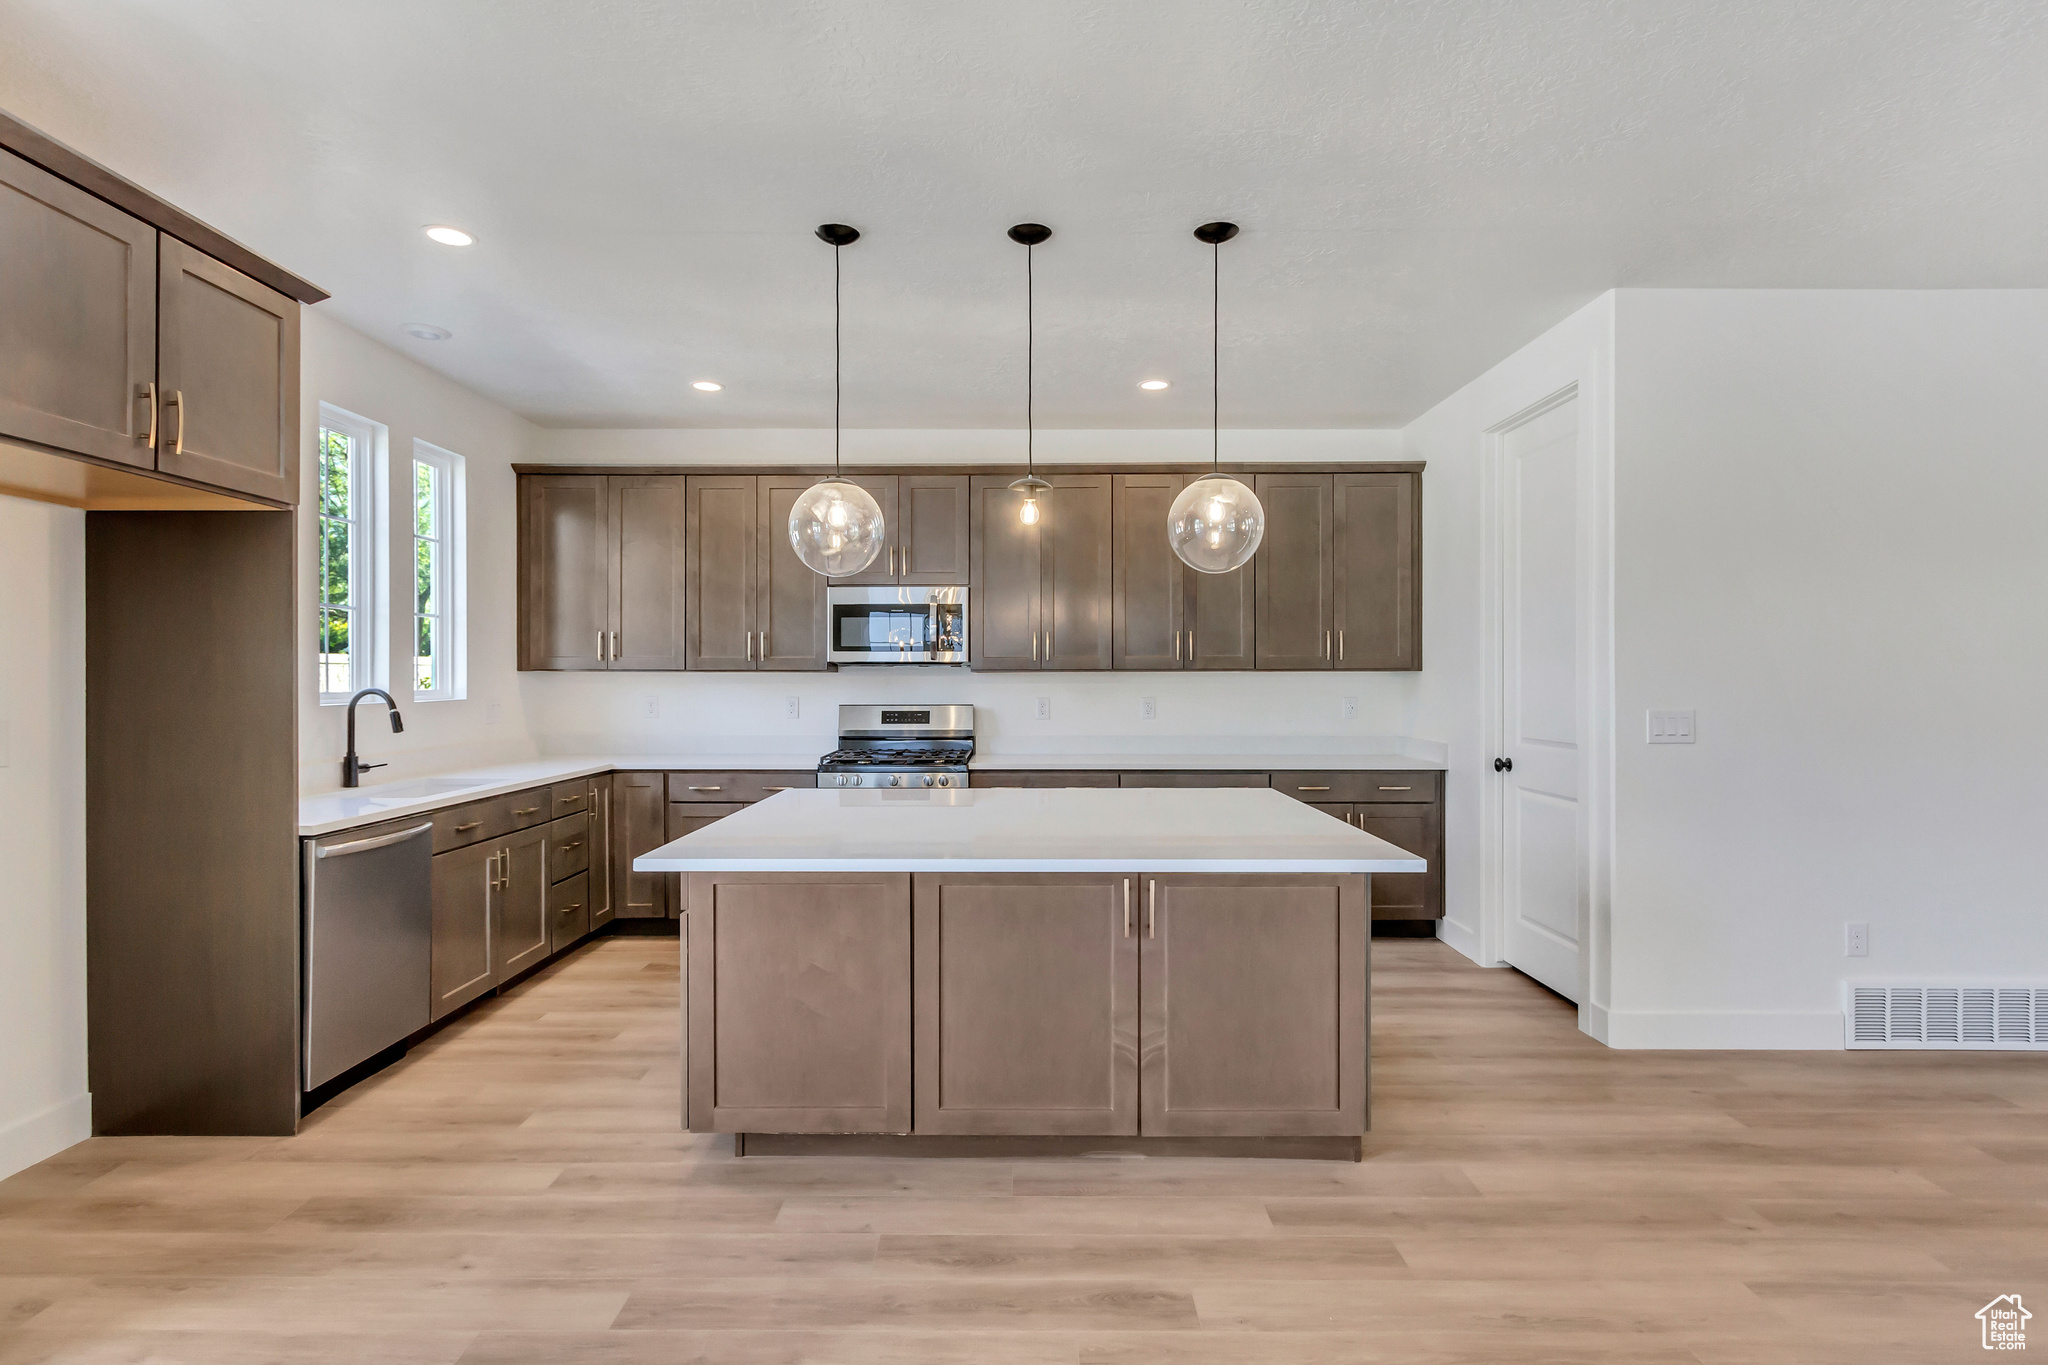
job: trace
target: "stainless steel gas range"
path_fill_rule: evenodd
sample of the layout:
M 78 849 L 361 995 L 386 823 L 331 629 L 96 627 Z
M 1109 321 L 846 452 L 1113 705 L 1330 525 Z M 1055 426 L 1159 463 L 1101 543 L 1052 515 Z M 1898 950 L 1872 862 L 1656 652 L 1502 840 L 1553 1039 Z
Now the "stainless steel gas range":
M 968 786 L 968 765 L 974 749 L 974 708 L 970 705 L 871 706 L 842 704 L 839 708 L 839 746 L 819 761 L 816 784 L 821 788 L 952 788 Z

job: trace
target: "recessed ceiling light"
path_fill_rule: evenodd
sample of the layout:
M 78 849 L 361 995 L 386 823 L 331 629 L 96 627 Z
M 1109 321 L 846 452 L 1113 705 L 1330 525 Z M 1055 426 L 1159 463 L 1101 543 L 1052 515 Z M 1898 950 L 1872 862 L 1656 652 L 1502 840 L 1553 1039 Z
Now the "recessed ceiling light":
M 1154 379 L 1140 382 L 1139 387 L 1144 390 L 1151 391 L 1165 390 L 1170 387 L 1170 381 Z
M 715 381 L 706 380 L 694 381 L 691 387 L 704 392 L 717 392 L 722 390 L 723 385 Z
M 448 329 L 430 324 L 420 323 L 407 323 L 402 325 L 402 330 L 413 338 L 425 341 L 442 341 L 450 338 L 452 334 Z
M 471 234 L 455 227 L 443 225 L 427 225 L 424 229 L 425 234 L 432 240 L 438 243 L 451 246 L 464 247 L 471 245 L 475 239 Z

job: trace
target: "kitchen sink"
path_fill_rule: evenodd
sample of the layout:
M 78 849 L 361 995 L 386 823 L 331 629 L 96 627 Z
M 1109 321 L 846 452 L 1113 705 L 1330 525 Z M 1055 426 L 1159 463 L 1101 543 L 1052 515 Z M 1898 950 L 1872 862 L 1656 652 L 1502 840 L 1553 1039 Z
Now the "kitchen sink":
M 449 794 L 489 785 L 489 779 L 471 776 L 450 776 L 419 779 L 368 786 L 347 794 L 367 803 L 394 803 Z

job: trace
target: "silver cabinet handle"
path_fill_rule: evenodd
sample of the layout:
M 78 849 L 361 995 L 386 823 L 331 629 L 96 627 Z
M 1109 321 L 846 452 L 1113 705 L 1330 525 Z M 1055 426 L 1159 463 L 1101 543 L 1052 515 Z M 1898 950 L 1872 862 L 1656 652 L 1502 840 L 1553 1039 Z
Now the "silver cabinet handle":
M 751 663 L 754 658 L 754 634 L 750 629 L 746 634 L 746 660 Z
M 1032 658 L 1034 662 L 1039 662 L 1039 634 L 1035 629 L 1032 635 Z
M 892 577 L 897 573 L 896 560 L 896 546 L 889 546 L 889 572 Z
M 174 392 L 168 404 L 177 406 L 178 412 L 178 421 L 176 434 L 173 444 L 173 455 L 182 456 L 183 443 L 187 422 L 188 409 L 181 390 Z
M 316 859 L 324 859 L 371 851 L 411 839 L 434 828 L 430 822 L 422 825 L 373 837 L 340 844 L 316 847 Z
M 1187 631 L 1187 645 L 1188 661 L 1192 663 L 1196 659 L 1195 644 L 1195 632 L 1191 629 Z
M 598 648 L 597 657 L 600 662 L 607 660 L 606 643 L 607 635 L 605 630 L 601 629 L 597 632 Z
M 557 804 L 563 804 L 573 802 L 583 798 L 580 794 L 555 799 Z
M 1156 938 L 1156 879 L 1148 880 L 1147 933 L 1147 938 Z
M 1174 633 L 1174 652 L 1176 664 L 1180 663 L 1182 658 L 1181 649 L 1181 632 L 1177 629 Z
M 482 823 L 481 821 L 472 821 L 454 826 L 454 832 L 460 833 L 480 827 Z
M 610 638 L 611 643 L 610 656 L 614 662 L 620 657 L 619 635 L 618 631 L 610 631 Z
M 562 846 L 564 851 L 571 850 L 582 845 L 584 841 L 580 839 L 566 843 Z
M 1344 633 L 1342 629 L 1339 629 L 1336 634 L 1337 644 L 1337 657 L 1338 661 L 1344 660 Z
M 1052 631 L 1049 627 L 1045 633 L 1045 662 L 1052 662 L 1054 657 L 1054 636 Z
M 1132 930 L 1130 890 L 1130 882 L 1129 878 L 1123 878 L 1122 885 L 1123 933 L 1126 938 L 1131 937 Z
M 1384 791 L 1409 791 L 1413 789 L 1412 786 L 1380 786 L 1377 790 Z
M 519 809 L 515 809 L 512 813 L 517 817 L 537 813 L 541 810 L 540 806 Z
M 144 393 L 148 406 L 147 432 L 141 439 L 146 448 L 154 449 L 157 441 L 158 425 L 158 403 L 156 385 L 153 380 L 148 382 Z
M 1325 792 L 1331 789 L 1328 785 L 1299 785 L 1296 790 L 1307 792 Z
M 1323 652 L 1323 656 L 1327 662 L 1331 657 L 1331 632 L 1327 629 L 1325 635 L 1325 647 Z
M 689 786 L 688 790 L 694 791 L 711 792 L 722 791 L 722 786 L 711 785 L 709 786 Z

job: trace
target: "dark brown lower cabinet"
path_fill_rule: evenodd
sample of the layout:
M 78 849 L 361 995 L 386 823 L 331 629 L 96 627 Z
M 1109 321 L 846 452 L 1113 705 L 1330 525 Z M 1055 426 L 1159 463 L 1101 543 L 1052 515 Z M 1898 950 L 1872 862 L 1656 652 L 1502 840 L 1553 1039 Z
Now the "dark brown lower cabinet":
M 1143 877 L 1140 1049 L 1141 1132 L 1161 1136 L 1341 1136 L 1365 1132 L 1368 1071 L 1368 992 L 1370 941 L 1363 876 L 1291 877 L 1156 874 Z
M 692 1132 L 905 1133 L 911 1129 L 911 899 L 909 874 L 692 873 L 687 923 L 685 1125 Z
M 1443 917 L 1443 808 L 1440 803 L 1360 804 L 1352 808 L 1353 825 L 1429 862 L 1429 871 L 1423 873 L 1377 874 L 1371 880 L 1372 917 L 1376 920 L 1435 919 Z
M 692 873 L 687 928 L 685 1125 L 693 1132 L 916 1134 L 1069 1137 L 1350 1137 L 1367 1131 L 1369 937 L 1365 877 L 976 873 L 972 874 Z
M 551 887 L 548 892 L 550 952 L 559 952 L 590 933 L 590 873 L 577 874 Z
M 501 984 L 548 956 L 551 949 L 547 839 L 547 827 L 537 825 L 511 834 L 494 845 L 499 852 L 499 864 L 492 901 L 491 954 L 495 982 Z
M 1137 1036 L 1139 979 L 1131 877 L 1100 874 L 920 874 L 913 879 L 915 1131 L 923 1133 L 1033 1135 L 1135 1135 L 1138 1131 Z
M 974 788 L 1061 788 L 1068 787 L 1111 788 L 1119 785 L 1118 774 L 1112 770 L 1025 770 L 1003 771 L 975 770 L 970 775 L 969 785 Z
M 437 1020 L 491 988 L 494 982 L 491 941 L 492 901 L 496 888 L 500 845 L 486 842 L 435 855 L 432 867 L 431 1005 L 430 1018 Z
M 632 871 L 632 859 L 665 843 L 666 781 L 662 772 L 627 772 L 614 774 L 612 781 L 611 835 L 613 860 L 613 914 L 619 919 L 671 917 L 668 875 Z
M 1118 785 L 1127 788 L 1262 788 L 1271 785 L 1267 773 L 1166 771 L 1162 772 L 1123 772 Z

